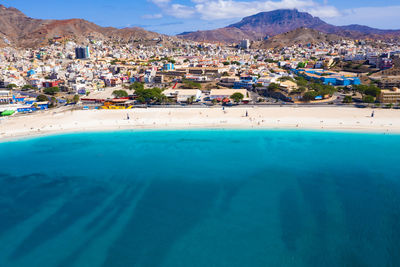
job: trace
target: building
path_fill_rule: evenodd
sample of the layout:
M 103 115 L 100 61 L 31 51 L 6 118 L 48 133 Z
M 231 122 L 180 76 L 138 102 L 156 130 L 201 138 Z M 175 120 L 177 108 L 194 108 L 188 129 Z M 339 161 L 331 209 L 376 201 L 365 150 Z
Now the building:
M 400 89 L 396 87 L 395 87 L 390 90 L 382 90 L 378 98 L 379 102 L 384 103 L 392 103 L 390 104 L 396 103 L 400 103 Z
M 197 75 L 216 75 L 221 74 L 224 72 L 228 71 L 228 68 L 224 67 L 224 68 L 204 67 L 193 67 L 188 69 L 188 73 L 190 74 Z
M 217 84 L 227 87 L 233 87 L 235 82 L 238 82 L 239 80 L 239 78 L 235 76 L 231 77 L 225 77 L 221 78 L 219 83 Z
M 12 93 L 11 91 L 3 90 L 5 91 L 0 91 L 0 104 L 7 104 L 11 102 L 12 102 L 13 96 L 12 98 Z
M 352 73 L 344 72 L 338 72 L 328 71 L 321 69 L 299 69 L 294 71 L 296 74 L 305 78 L 308 80 L 319 81 L 325 85 L 340 86 L 356 85 L 360 85 L 361 81 L 356 74 Z
M 176 100 L 174 101 L 181 102 L 186 102 L 190 99 L 192 98 L 194 102 L 202 100 L 201 99 L 202 93 L 200 90 L 196 89 L 171 89 L 163 91 L 163 94 L 169 98 L 172 98 Z
M 387 89 L 400 88 L 400 77 L 396 77 L 398 78 L 383 78 L 378 80 L 378 87 L 385 89 Z
M 86 59 L 90 58 L 90 54 L 89 47 L 87 46 L 85 47 L 76 47 L 75 50 L 76 59 Z
M 249 49 L 250 47 L 250 40 L 246 39 L 244 40 L 242 40 L 239 45 L 239 48 L 244 49 Z
M 174 70 L 175 68 L 175 67 L 173 63 L 167 63 L 163 65 L 163 70 L 166 71 Z
M 280 90 L 281 90 L 288 94 L 292 92 L 293 91 L 298 89 L 298 87 L 297 83 L 296 83 L 292 81 L 288 80 L 287 81 L 281 82 L 280 85 Z
M 62 81 L 46 81 L 42 83 L 42 87 L 47 88 L 54 87 L 58 87 L 61 82 Z
M 159 84 L 165 83 L 164 82 L 164 75 L 156 75 L 154 78 L 153 82 Z
M 235 81 L 233 87 L 234 85 L 234 89 L 240 89 L 242 88 L 250 90 L 253 89 L 253 86 L 256 82 L 257 84 L 257 77 L 249 76 L 242 76 L 239 81 Z
M 384 70 L 392 68 L 394 66 L 393 64 L 393 60 L 389 58 L 380 58 L 378 61 L 377 67 L 382 70 Z

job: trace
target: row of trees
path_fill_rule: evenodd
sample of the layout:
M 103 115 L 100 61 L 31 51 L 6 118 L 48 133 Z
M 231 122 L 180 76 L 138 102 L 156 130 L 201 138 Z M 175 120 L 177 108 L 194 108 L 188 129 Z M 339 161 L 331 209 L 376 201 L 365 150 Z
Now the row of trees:
M 375 103 L 381 92 L 381 89 L 375 85 L 373 84 L 369 84 L 371 85 L 359 85 L 353 86 L 352 90 L 361 94 L 362 100 L 365 103 Z M 343 102 L 344 103 L 352 103 L 353 101 L 352 96 L 345 96 Z
M 314 100 L 318 96 L 333 95 L 338 90 L 334 86 L 322 84 L 321 82 L 309 81 L 304 78 L 299 76 L 294 79 L 290 77 L 283 77 L 279 79 L 282 82 L 287 81 L 291 81 L 296 83 L 299 89 L 291 91 L 291 94 L 303 94 L 302 99 L 305 101 L 310 101 Z M 269 92 L 276 92 L 280 90 L 280 85 L 276 83 L 271 83 L 268 87 Z
M 368 100 L 363 102 L 371 103 L 374 102 L 376 98 L 380 95 L 381 91 L 381 89 L 375 85 L 373 84 L 369 84 L 371 85 L 358 85 L 354 86 L 354 90 L 358 92 L 362 95 L 363 99 Z M 373 102 L 370 102 L 371 101 Z
M 148 104 L 153 104 L 155 103 L 160 104 L 164 103 L 168 101 L 168 98 L 163 94 L 162 93 L 162 89 L 155 87 L 156 88 L 146 89 L 137 89 L 135 90 L 136 100 L 141 103 L 143 104 L 147 103 Z
M 43 94 L 41 94 L 37 96 L 36 99 L 38 102 L 50 102 L 51 104 L 51 106 L 56 106 L 57 102 L 57 99 L 53 96 L 54 97 L 49 97 Z M 74 95 L 72 99 L 72 102 L 76 104 L 77 103 L 78 103 L 80 99 L 79 95 Z M 69 99 L 68 98 L 67 103 L 71 103 L 71 100 Z
M 142 86 L 137 86 L 139 87 L 135 89 L 134 93 L 138 102 L 144 104 L 161 104 L 167 102 L 168 102 L 168 98 L 162 93 L 163 90 L 159 88 L 155 87 L 156 88 L 146 89 L 140 87 Z M 117 90 L 113 91 L 113 96 L 117 98 L 129 97 L 128 96 L 128 92 L 124 90 Z M 240 102 L 244 99 L 244 95 L 238 92 L 233 94 L 230 98 L 236 103 Z M 191 104 L 195 101 L 194 97 L 188 99 L 188 103 Z

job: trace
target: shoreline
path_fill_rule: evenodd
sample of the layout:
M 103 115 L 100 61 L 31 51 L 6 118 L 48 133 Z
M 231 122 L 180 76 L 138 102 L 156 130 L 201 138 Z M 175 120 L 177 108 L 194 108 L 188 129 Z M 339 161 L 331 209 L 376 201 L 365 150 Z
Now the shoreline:
M 300 130 L 330 132 L 376 133 L 389 134 L 400 134 L 400 110 L 375 110 L 375 118 L 370 116 L 373 109 L 368 109 L 329 107 L 234 107 L 223 110 L 219 108 L 177 108 L 165 109 L 161 108 L 120 110 L 52 110 L 25 116 L 10 117 L 0 121 L 0 142 L 14 141 L 51 135 L 91 132 L 158 130 L 271 130 Z M 244 115 L 248 112 L 248 118 Z

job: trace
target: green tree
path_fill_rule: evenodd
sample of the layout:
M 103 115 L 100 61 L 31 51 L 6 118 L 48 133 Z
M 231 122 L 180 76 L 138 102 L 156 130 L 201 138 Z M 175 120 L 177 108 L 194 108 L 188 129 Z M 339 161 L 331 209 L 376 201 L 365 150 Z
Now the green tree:
M 8 88 L 10 89 L 17 88 L 17 85 L 15 84 L 8 84 L 7 87 Z
M 374 97 L 369 95 L 365 95 L 363 98 L 363 102 L 366 103 L 373 103 L 375 102 L 375 98 Z
M 48 97 L 46 95 L 40 94 L 42 95 L 38 95 L 36 99 L 38 102 L 43 102 L 48 101 Z
M 272 92 L 278 91 L 280 87 L 279 84 L 274 83 L 270 83 L 269 87 L 268 85 L 268 90 Z
M 73 99 L 73 103 L 75 103 L 75 104 L 79 102 L 80 98 L 78 94 L 77 94 L 75 95 L 74 95 Z
M 50 102 L 49 106 L 50 108 L 58 106 L 57 105 L 57 100 L 54 96 L 50 98 Z
M 244 98 L 244 95 L 241 93 L 237 92 L 233 94 L 232 94 L 230 98 L 236 103 L 237 103 L 241 102 Z
M 381 92 L 381 89 L 376 86 L 377 85 L 372 84 L 370 85 L 358 85 L 354 86 L 354 89 L 358 92 L 362 94 L 362 96 L 367 95 L 375 97 L 378 97 Z
M 297 66 L 297 68 L 305 68 L 306 64 L 307 63 L 301 62 L 299 62 Z
M 131 90 L 144 89 L 144 83 L 139 82 L 135 82 L 129 86 L 130 91 Z
M 31 85 L 25 85 L 22 87 L 23 90 L 34 89 L 36 88 Z
M 307 102 L 311 101 L 316 99 L 315 98 L 320 94 L 318 92 L 314 91 L 309 91 L 304 94 L 302 99 L 304 100 L 302 101 L 307 101 Z
M 308 81 L 303 77 L 299 77 L 301 76 L 295 78 L 296 80 L 297 85 L 300 86 L 307 87 L 308 83 Z
M 163 103 L 167 101 L 167 97 L 163 94 L 161 89 L 156 87 L 155 88 L 147 89 L 139 89 L 135 90 L 135 92 L 136 100 L 141 103 L 148 103 L 146 104 L 155 103 L 159 103 L 157 104 Z
M 46 94 L 50 95 L 54 95 L 59 92 L 60 92 L 60 91 L 59 87 L 48 87 L 50 88 L 46 88 L 42 91 Z
M 353 101 L 351 96 L 345 96 L 343 100 L 343 103 L 352 103 Z
M 113 96 L 117 98 L 121 98 L 128 97 L 128 93 L 124 90 L 114 90 L 112 94 Z
M 365 90 L 365 94 L 368 95 L 375 97 L 378 97 L 380 95 L 381 91 L 381 89 L 376 86 L 372 85 L 371 85 Z

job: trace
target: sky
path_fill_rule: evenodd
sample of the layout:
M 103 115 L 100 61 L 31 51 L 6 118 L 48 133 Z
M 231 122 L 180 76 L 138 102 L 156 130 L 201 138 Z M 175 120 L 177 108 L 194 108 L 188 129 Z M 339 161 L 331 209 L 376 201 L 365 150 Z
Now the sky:
M 45 19 L 59 19 L 80 18 L 88 20 L 102 26 L 110 26 L 120 28 L 138 26 L 148 30 L 166 34 L 173 35 L 183 32 L 212 29 L 223 27 L 239 21 L 244 17 L 265 11 L 287 8 L 296 8 L 301 11 L 305 11 L 324 20 L 329 23 L 336 25 L 360 24 L 383 29 L 400 29 L 400 0 L 67 0 L 4 0 L 0 0 L 0 3 L 8 7 L 12 6 L 20 10 L 30 17 Z

